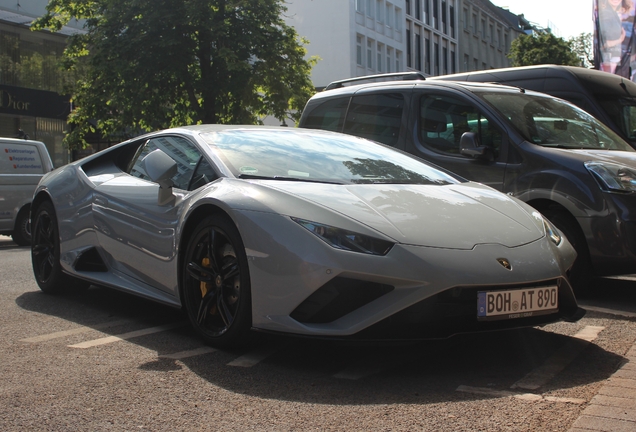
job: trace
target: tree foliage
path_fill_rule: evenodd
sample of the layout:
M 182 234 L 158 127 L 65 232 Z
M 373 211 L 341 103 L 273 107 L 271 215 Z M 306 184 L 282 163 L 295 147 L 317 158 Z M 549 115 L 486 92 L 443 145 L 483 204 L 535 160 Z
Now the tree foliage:
M 588 68 L 592 68 L 594 64 L 594 57 L 593 38 L 592 33 L 582 33 L 578 35 L 569 39 L 568 41 L 573 51 L 582 62 L 583 65 Z
M 543 64 L 550 64 L 579 66 L 582 62 L 573 51 L 570 43 L 561 38 L 557 37 L 550 33 L 546 32 L 536 35 L 521 35 L 511 43 L 510 51 L 508 57 L 511 61 L 511 66 L 525 66 Z
M 286 25 L 282 15 L 286 10 L 282 0 L 49 0 L 47 14 L 36 21 L 35 27 L 57 30 L 72 19 L 85 20 L 87 33 L 72 37 L 65 53 L 65 67 L 70 70 L 81 68 L 86 71 L 84 78 L 77 81 L 72 91 L 75 107 L 68 121 L 75 127 L 66 140 L 70 147 L 86 146 L 85 134 L 95 131 L 94 123 L 104 135 L 133 130 L 153 130 L 187 124 L 208 123 L 255 124 L 268 114 L 280 120 L 288 119 L 297 120 L 306 101 L 314 91 L 309 75 L 315 59 L 305 60 L 304 43 L 292 27 Z

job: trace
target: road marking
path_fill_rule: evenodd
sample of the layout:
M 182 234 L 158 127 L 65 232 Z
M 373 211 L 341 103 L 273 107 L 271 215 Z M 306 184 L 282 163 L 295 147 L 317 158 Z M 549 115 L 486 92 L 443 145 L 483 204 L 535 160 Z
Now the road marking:
M 85 349 L 97 346 L 116 342 L 160 332 L 180 327 L 185 325 L 185 322 L 178 322 L 180 323 L 175 323 L 134 331 L 115 336 L 110 336 L 80 343 L 68 346 L 71 348 Z
M 524 377 L 516 382 L 511 387 L 512 389 L 519 388 L 530 390 L 535 390 L 549 382 L 578 356 L 598 335 L 605 327 L 595 326 L 587 326 L 572 337 L 578 340 L 571 340 L 559 349 L 540 366 L 529 373 Z M 584 343 L 578 342 L 583 340 Z
M 216 349 L 209 347 L 201 347 L 195 349 L 189 350 L 168 354 L 159 355 L 159 358 L 162 358 L 175 360 L 179 360 L 187 358 L 205 354 L 215 352 Z
M 566 403 L 579 404 L 585 404 L 587 400 L 575 398 L 567 398 L 546 396 L 530 393 L 520 393 L 502 390 L 496 390 L 487 388 L 473 387 L 461 385 L 455 390 L 457 391 L 474 394 L 479 394 L 494 397 L 513 397 L 517 399 L 529 401 L 542 401 Z
M 277 351 L 274 349 L 270 349 L 268 350 L 257 350 L 249 353 L 237 358 L 231 362 L 227 363 L 228 366 L 241 367 L 245 367 L 245 368 L 254 366 Z
M 612 315 L 625 317 L 630 318 L 636 318 L 636 313 L 634 312 L 620 310 L 608 308 L 599 307 L 587 305 L 579 302 L 579 305 L 586 310 L 591 311 Z
M 36 343 L 64 337 L 88 332 L 96 330 L 97 331 L 106 328 L 114 327 L 128 323 L 131 321 L 121 320 L 119 321 L 115 321 L 99 324 L 92 326 L 85 326 L 69 330 L 52 333 L 28 338 L 22 339 L 21 338 L 20 342 Z

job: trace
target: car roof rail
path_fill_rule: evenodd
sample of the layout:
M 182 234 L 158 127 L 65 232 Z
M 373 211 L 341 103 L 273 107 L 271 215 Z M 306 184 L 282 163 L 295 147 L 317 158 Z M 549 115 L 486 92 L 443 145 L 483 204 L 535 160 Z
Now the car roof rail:
M 400 78 L 403 80 L 426 80 L 425 76 L 420 73 L 416 72 L 400 72 L 396 73 L 391 73 L 371 75 L 364 76 L 345 79 L 332 82 L 324 88 L 324 91 L 329 90 L 345 87 L 343 85 L 355 82 L 364 81 L 387 78 Z

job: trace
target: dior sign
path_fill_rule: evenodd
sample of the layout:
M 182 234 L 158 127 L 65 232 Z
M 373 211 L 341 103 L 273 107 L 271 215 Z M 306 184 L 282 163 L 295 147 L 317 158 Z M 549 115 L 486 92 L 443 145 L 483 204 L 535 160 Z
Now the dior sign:
M 31 102 L 26 102 L 19 99 L 14 95 L 5 90 L 0 90 L 0 108 L 4 109 L 8 109 L 18 111 L 28 111 L 31 104 Z

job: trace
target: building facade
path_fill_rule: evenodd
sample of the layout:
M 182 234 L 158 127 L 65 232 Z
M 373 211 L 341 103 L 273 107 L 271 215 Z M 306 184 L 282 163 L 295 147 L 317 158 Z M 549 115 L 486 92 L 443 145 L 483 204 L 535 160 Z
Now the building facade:
M 69 152 L 62 143 L 67 124 L 66 120 L 70 111 L 70 98 L 64 94 L 65 74 L 59 69 L 58 64 L 66 45 L 67 36 L 81 30 L 79 24 L 75 28 L 67 26 L 58 33 L 31 31 L 29 27 L 34 19 L 44 14 L 47 0 L 33 0 L 21 3 L 14 0 L 0 0 L 0 137 L 27 137 L 45 143 L 56 167 L 69 162 Z
M 286 22 L 297 29 L 299 35 L 309 40 L 308 55 L 321 58 L 312 73 L 312 80 L 318 89 L 335 80 L 382 73 L 414 71 L 430 76 L 510 66 L 507 56 L 512 41 L 523 33 L 523 18 L 496 6 L 486 0 L 348 0 L 323 0 L 317 1 L 287 0 Z

